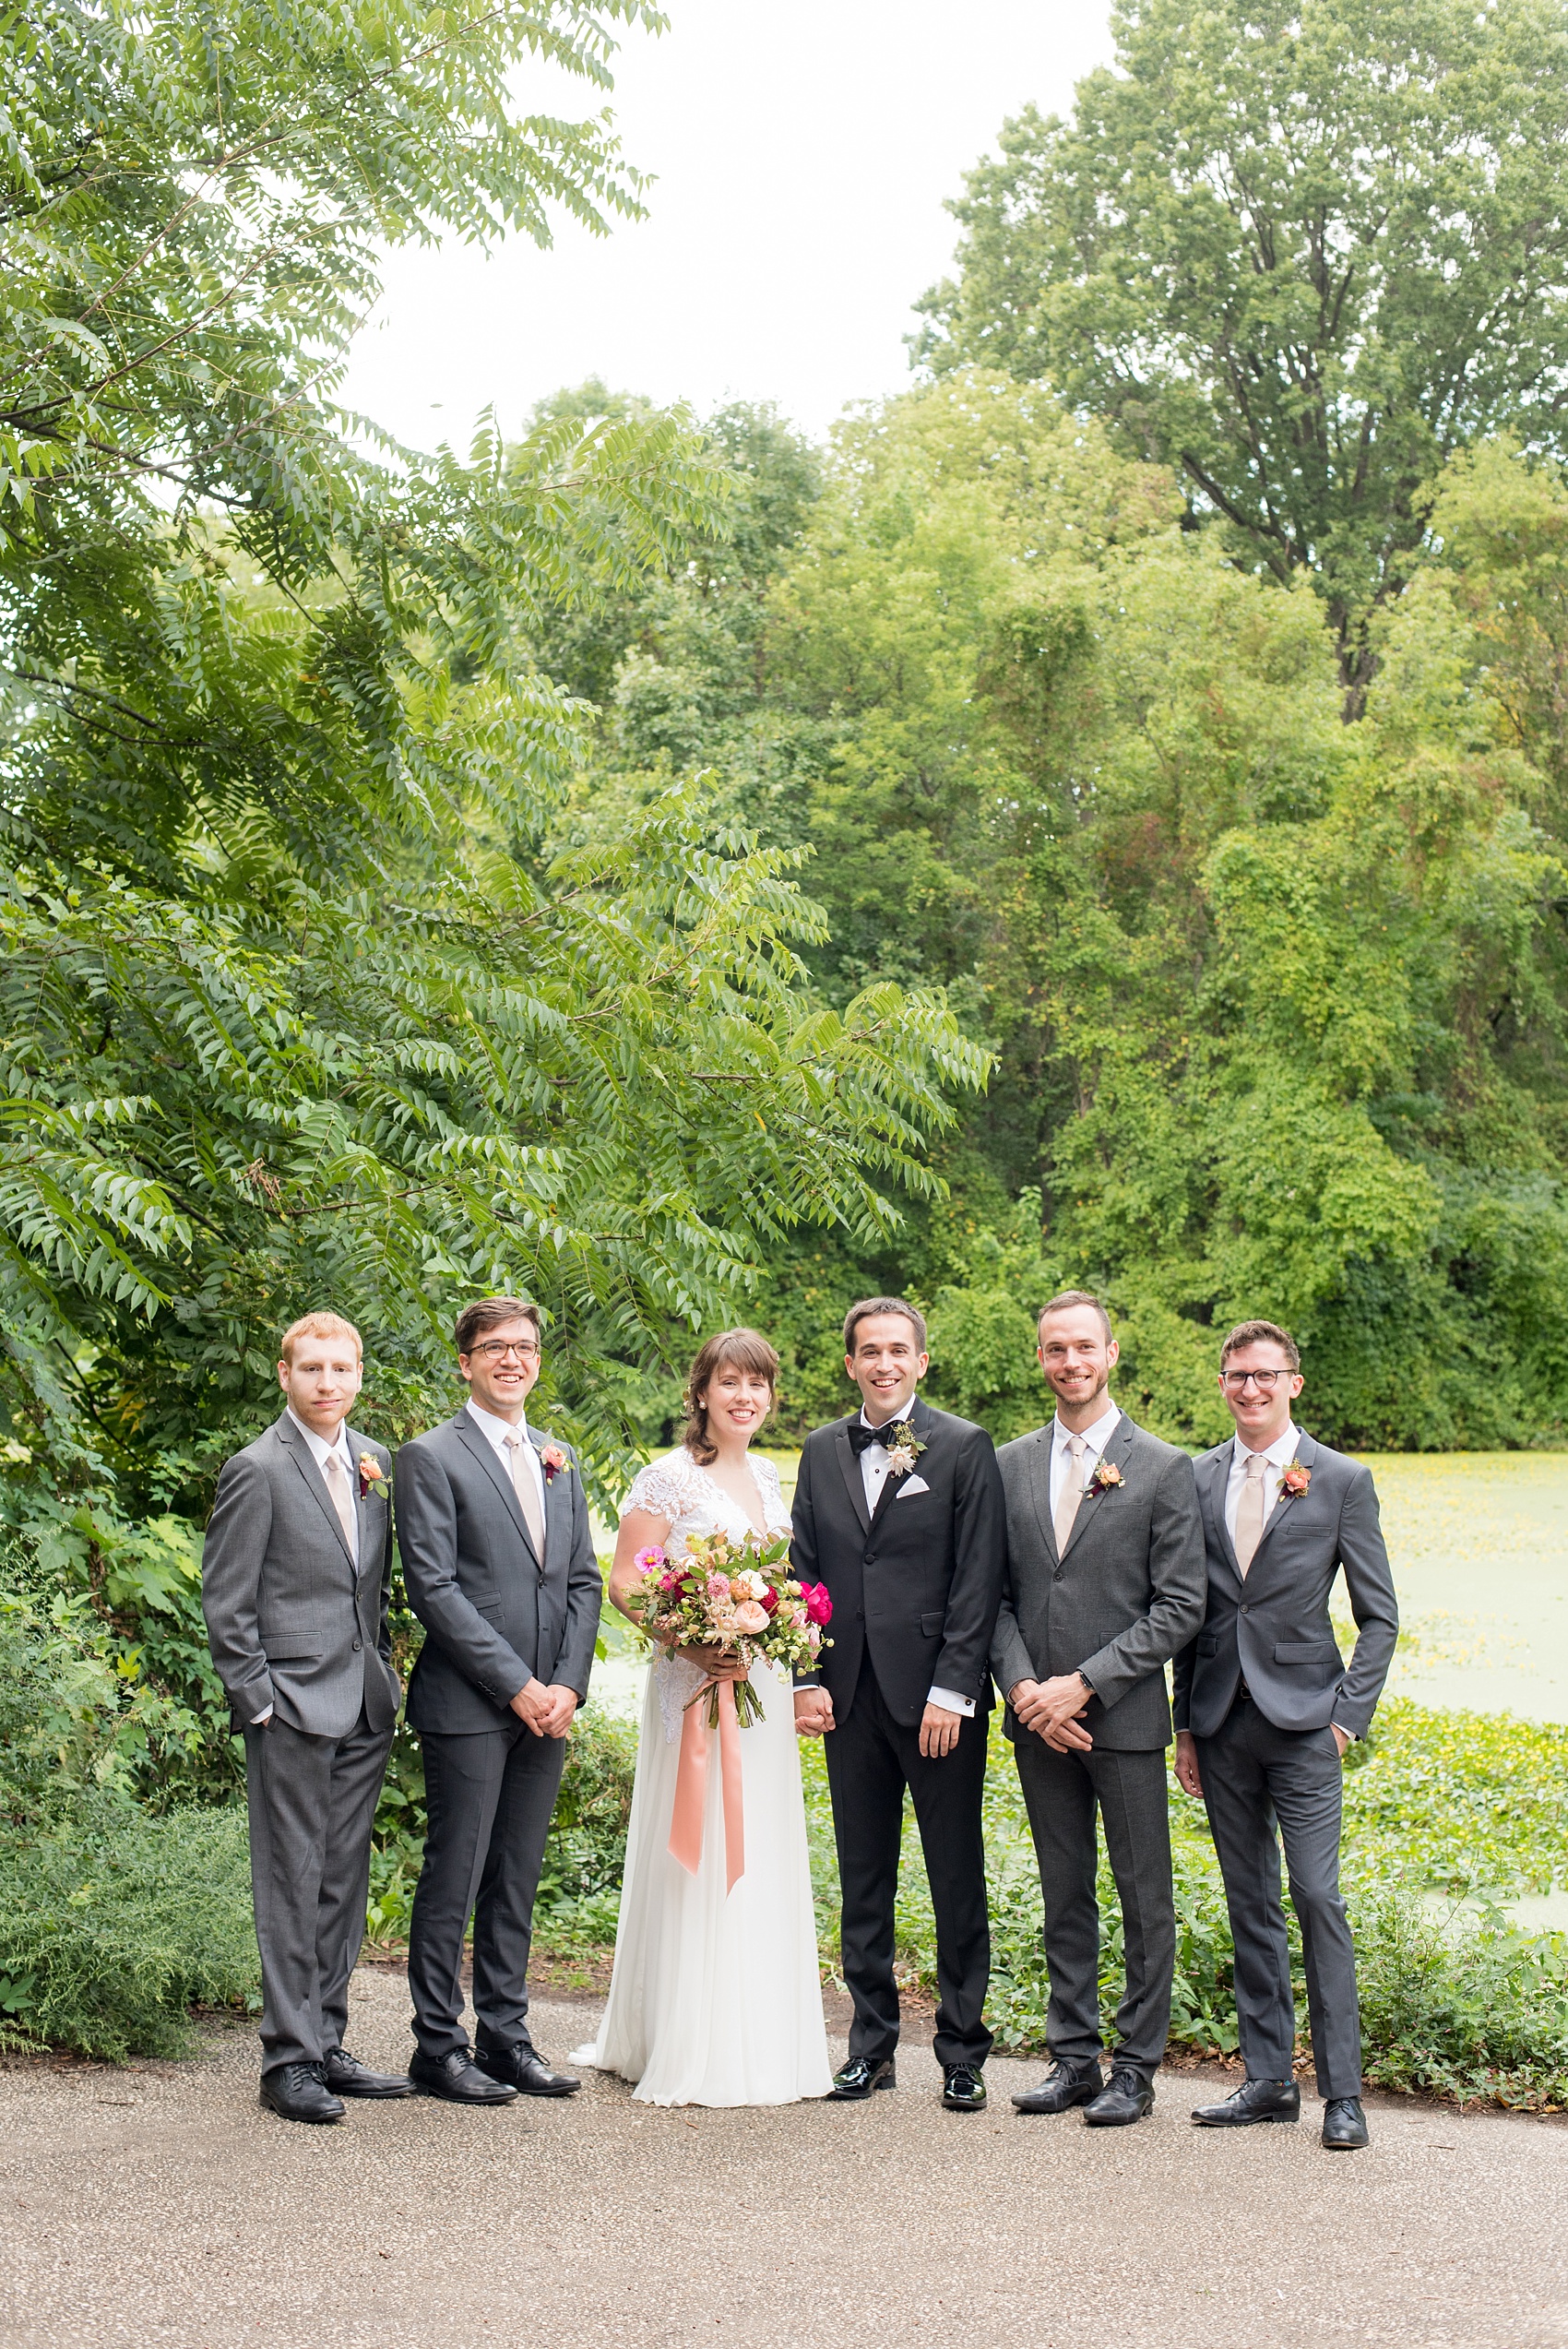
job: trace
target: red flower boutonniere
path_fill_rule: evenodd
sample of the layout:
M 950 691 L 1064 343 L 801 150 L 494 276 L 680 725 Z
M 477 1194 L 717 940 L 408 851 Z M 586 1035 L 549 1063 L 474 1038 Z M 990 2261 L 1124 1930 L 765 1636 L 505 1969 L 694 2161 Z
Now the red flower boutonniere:
M 367 1453 L 361 1456 L 358 1462 L 358 1479 L 360 1498 L 366 1498 L 373 1490 L 385 1496 L 389 1489 L 389 1479 L 386 1472 L 374 1456 Z
M 558 1474 L 570 1473 L 571 1462 L 564 1450 L 557 1445 L 552 1443 L 541 1447 L 540 1457 L 546 1485 L 552 1484 Z
M 1281 1497 L 1304 1496 L 1310 1490 L 1311 1470 L 1298 1461 L 1292 1461 L 1281 1471 Z
M 1124 1479 L 1119 1466 L 1101 1458 L 1097 1463 L 1090 1479 L 1088 1488 L 1092 1492 L 1105 1492 L 1123 1485 Z

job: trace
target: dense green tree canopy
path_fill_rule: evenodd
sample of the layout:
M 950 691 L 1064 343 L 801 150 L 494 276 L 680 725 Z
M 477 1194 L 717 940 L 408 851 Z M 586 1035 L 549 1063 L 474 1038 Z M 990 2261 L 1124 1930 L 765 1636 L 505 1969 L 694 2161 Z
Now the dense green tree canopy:
M 927 296 L 926 354 L 940 366 L 980 364 L 1052 381 L 1069 401 L 1108 420 L 1122 447 L 1170 465 L 1195 513 L 1222 519 L 1229 545 L 1283 581 L 1303 568 L 1320 578 L 1336 630 L 1343 679 L 1357 709 L 1375 656 L 1368 613 L 1405 585 L 1422 536 L 1425 488 L 1450 453 L 1502 429 L 1560 450 L 1568 383 L 1568 20 L 1557 0 L 1306 0 L 1300 6 L 1129 0 L 1113 14 L 1118 62 L 1087 77 L 1067 123 L 1027 108 L 968 179 L 957 280 Z

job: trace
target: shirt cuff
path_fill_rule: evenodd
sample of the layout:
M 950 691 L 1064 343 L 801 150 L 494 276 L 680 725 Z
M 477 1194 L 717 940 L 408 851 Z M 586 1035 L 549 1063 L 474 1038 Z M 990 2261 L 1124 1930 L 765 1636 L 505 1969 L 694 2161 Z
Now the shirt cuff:
M 1352 1742 L 1360 1742 L 1356 1733 L 1344 1724 L 1337 1722 L 1334 1722 L 1330 1724 Z
M 969 1719 L 975 1715 L 975 1700 L 948 1689 L 933 1686 L 928 1692 L 928 1702 Z
M 251 1725 L 263 1725 L 273 1716 L 274 1706 L 269 1705 L 264 1711 L 252 1718 Z

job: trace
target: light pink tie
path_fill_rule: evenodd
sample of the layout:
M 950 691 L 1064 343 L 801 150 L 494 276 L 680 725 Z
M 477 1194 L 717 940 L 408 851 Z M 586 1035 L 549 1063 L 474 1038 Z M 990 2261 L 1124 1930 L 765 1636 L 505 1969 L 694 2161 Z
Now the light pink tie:
M 512 1478 L 523 1516 L 529 1532 L 540 1568 L 543 1569 L 545 1555 L 545 1528 L 538 1484 L 524 1463 L 522 1454 L 525 1439 L 516 1429 L 509 1431 L 504 1439 L 511 1457 Z
M 1259 1451 L 1248 1454 L 1245 1478 L 1238 1502 L 1234 1544 L 1238 1562 L 1243 1580 L 1247 1574 L 1262 1537 L 1265 1520 L 1265 1456 Z
M 353 1500 L 340 1453 L 335 1450 L 327 1457 L 324 1471 L 329 1495 L 341 1527 L 345 1543 L 351 1559 L 356 1556 L 356 1522 Z
M 1063 1556 L 1072 1533 L 1083 1496 L 1084 1484 L 1083 1464 L 1087 1445 L 1082 1435 L 1070 1435 L 1068 1444 L 1069 1462 L 1062 1485 L 1053 1517 L 1054 1532 L 1059 1559 Z

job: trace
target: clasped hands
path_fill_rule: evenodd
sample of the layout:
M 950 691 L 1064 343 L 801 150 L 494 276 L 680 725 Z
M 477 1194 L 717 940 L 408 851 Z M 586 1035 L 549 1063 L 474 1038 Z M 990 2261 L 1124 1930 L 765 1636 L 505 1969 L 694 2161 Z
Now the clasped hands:
M 1080 1722 L 1093 1693 L 1078 1672 L 1040 1680 L 1020 1679 L 1009 1692 L 1008 1700 L 1020 1725 L 1039 1735 L 1053 1749 L 1062 1752 L 1091 1750 L 1094 1740 Z
M 560 1684 L 543 1684 L 535 1676 L 510 1699 L 510 1707 L 535 1736 L 564 1737 L 571 1725 L 578 1702 L 577 1692 Z

